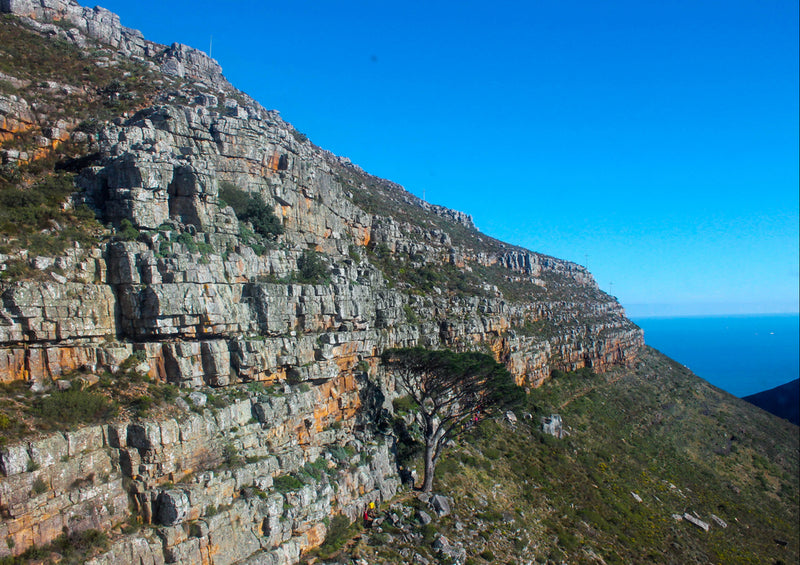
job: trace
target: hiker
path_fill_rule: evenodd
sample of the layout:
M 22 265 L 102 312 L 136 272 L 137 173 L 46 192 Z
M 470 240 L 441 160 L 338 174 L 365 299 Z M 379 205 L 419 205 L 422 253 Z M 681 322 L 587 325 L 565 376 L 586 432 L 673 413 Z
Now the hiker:
M 404 486 L 409 486 L 413 488 L 414 484 L 414 480 L 412 472 L 400 465 L 399 470 L 399 475 L 401 482 Z
M 364 512 L 363 519 L 364 517 L 364 526 L 370 529 L 377 515 L 377 511 L 376 511 L 374 502 L 370 502 L 368 508 Z

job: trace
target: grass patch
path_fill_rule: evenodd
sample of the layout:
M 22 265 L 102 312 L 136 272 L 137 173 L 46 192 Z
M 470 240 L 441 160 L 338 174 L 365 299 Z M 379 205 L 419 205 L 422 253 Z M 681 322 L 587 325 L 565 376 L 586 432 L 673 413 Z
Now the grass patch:
M 19 249 L 27 249 L 31 256 L 42 255 L 52 256 L 61 254 L 75 242 L 86 248 L 97 243 L 104 228 L 97 221 L 93 212 L 84 206 L 73 208 L 61 206 L 75 190 L 72 173 L 59 172 L 47 175 L 31 185 L 0 182 L 0 248 L 0 252 L 11 253 Z M 9 263 L 6 270 L 0 276 L 7 281 L 18 280 L 34 273 L 25 260 L 17 260 Z
M 275 490 L 283 494 L 301 489 L 304 485 L 302 481 L 296 477 L 291 475 L 281 475 L 273 479 L 273 486 Z
M 117 415 L 118 411 L 116 404 L 103 395 L 92 391 L 75 389 L 70 389 L 63 391 L 56 391 L 47 396 L 36 399 L 33 404 L 32 409 L 33 414 L 52 427 L 61 426 L 72 427 L 78 424 L 84 424 L 107 421 Z
M 352 537 L 359 528 L 355 523 L 351 524 L 349 520 L 346 516 L 340 514 L 335 516 L 331 521 L 324 541 L 322 545 L 312 552 L 315 555 L 324 560 L 334 557 Z
M 62 565 L 77 565 L 86 562 L 93 556 L 109 548 L 109 538 L 104 532 L 94 529 L 90 529 L 82 532 L 77 532 L 70 535 L 63 534 L 47 545 L 39 547 L 33 546 L 20 555 L 0 558 L 0 565 L 25 565 L 32 563 L 51 562 L 51 554 L 56 553 L 61 557 L 56 561 Z

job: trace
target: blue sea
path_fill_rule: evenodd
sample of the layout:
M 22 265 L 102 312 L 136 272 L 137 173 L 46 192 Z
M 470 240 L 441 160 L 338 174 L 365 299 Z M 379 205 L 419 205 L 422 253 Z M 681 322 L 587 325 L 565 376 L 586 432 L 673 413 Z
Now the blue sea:
M 796 314 L 783 315 L 767 315 L 657 318 L 633 318 L 634 322 L 644 330 L 646 343 L 691 369 L 694 373 L 718 387 L 738 397 L 745 396 L 773 388 L 798 378 L 800 371 L 800 317 Z

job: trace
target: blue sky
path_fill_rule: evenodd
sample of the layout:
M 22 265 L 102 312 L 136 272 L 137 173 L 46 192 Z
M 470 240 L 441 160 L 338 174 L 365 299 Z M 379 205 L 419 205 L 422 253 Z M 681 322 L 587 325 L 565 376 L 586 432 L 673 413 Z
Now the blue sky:
M 429 201 L 470 213 L 484 234 L 589 266 L 602 288 L 618 297 L 632 315 L 690 315 L 798 311 L 799 262 L 798 141 L 798 0 L 637 1 L 401 2 L 297 0 L 292 3 L 116 0 L 100 4 L 121 15 L 122 23 L 161 43 L 182 42 L 213 53 L 232 83 L 284 117 L 320 146 L 350 158 L 371 173 L 396 181 Z

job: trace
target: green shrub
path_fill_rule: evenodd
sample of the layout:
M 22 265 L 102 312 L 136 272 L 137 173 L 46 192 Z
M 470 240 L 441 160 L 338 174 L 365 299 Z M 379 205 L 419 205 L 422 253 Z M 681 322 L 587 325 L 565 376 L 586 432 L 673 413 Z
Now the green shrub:
M 357 248 L 357 246 L 351 244 L 348 248 L 348 254 L 351 259 L 356 263 L 360 263 L 361 259 L 361 256 Z
M 320 555 L 324 558 L 328 558 L 335 552 L 342 548 L 351 536 L 351 524 L 349 520 L 346 516 L 340 514 L 333 518 L 328 529 L 325 540 L 319 548 Z
M 32 492 L 35 496 L 43 493 L 47 491 L 48 489 L 47 483 L 40 477 L 37 477 L 34 481 L 32 485 Z
M 122 362 L 120 366 L 120 370 L 125 373 L 129 373 L 133 368 L 142 363 L 147 359 L 147 353 L 143 350 L 138 350 L 140 351 L 133 352 L 126 360 Z
M 563 528 L 559 528 L 557 533 L 559 545 L 568 551 L 573 551 L 579 547 L 580 543 L 577 537 L 572 533 Z
M 275 477 L 273 481 L 273 486 L 278 492 L 285 493 L 298 490 L 303 487 L 303 483 L 297 478 L 291 475 L 280 475 L 282 476 Z
M 403 307 L 406 319 L 409 324 L 415 324 L 419 323 L 419 317 L 411 306 L 406 304 Z
M 490 562 L 494 561 L 495 557 L 493 553 L 490 549 L 484 549 L 479 555 L 481 558 L 489 562 Z
M 431 545 L 436 538 L 436 535 L 439 531 L 439 527 L 433 523 L 429 523 L 421 526 L 420 531 L 422 535 L 422 543 L 426 545 Z
M 149 385 L 148 386 L 148 391 L 155 401 L 165 403 L 169 403 L 176 399 L 179 395 L 179 388 L 175 385 L 167 383 L 160 383 L 158 384 L 154 383 Z
M 406 395 L 401 397 L 396 398 L 392 401 L 392 405 L 394 410 L 396 414 L 400 415 L 409 413 L 417 411 L 418 407 L 416 403 L 410 395 Z
M 177 239 L 178 242 L 184 245 L 189 253 L 194 253 L 198 251 L 198 248 L 193 236 L 187 232 L 181 232 Z
M 315 250 L 305 250 L 299 258 L 297 262 L 298 268 L 298 274 L 297 278 L 299 282 L 311 284 L 327 283 L 330 279 L 327 267 Z
M 219 198 L 225 203 L 233 208 L 239 220 L 251 223 L 256 233 L 268 238 L 276 237 L 284 232 L 284 228 L 272 210 L 266 204 L 260 194 L 250 194 L 230 183 L 224 181 L 220 183 Z
M 222 449 L 223 465 L 230 469 L 239 468 L 246 462 L 240 454 L 238 449 L 231 443 L 226 443 Z
M 144 418 L 154 404 L 154 401 L 152 397 L 145 395 L 133 400 L 130 404 L 130 406 L 133 411 L 135 416 L 139 418 Z
M 223 394 L 219 394 L 206 393 L 207 401 L 207 405 L 212 408 L 216 409 L 220 409 L 225 407 L 229 405 L 229 401 Z
M 355 455 L 355 450 L 350 446 L 343 446 L 335 445 L 330 447 L 328 451 L 337 461 L 347 461 Z
M 502 514 L 497 511 L 492 509 L 488 509 L 488 510 L 476 513 L 476 516 L 484 521 L 494 523 L 502 521 Z
M 303 133 L 295 129 L 292 129 L 291 132 L 292 136 L 300 143 L 305 143 L 308 139 L 308 137 Z
M 103 395 L 93 392 L 73 388 L 65 391 L 56 391 L 48 396 L 36 399 L 31 408 L 34 415 L 42 418 L 45 422 L 59 427 L 65 426 L 69 427 L 81 423 L 89 423 L 106 421 L 117 414 L 117 406 Z
M 213 245 L 203 241 L 203 242 L 196 242 L 197 249 L 200 253 L 205 254 L 210 254 L 215 253 L 215 249 Z
M 303 467 L 300 473 L 305 476 L 316 481 L 320 481 L 328 469 L 328 463 L 326 459 L 322 457 L 318 457 L 314 462 L 306 462 Z
M 448 457 L 449 458 L 444 458 L 439 461 L 435 469 L 435 476 L 440 479 L 443 479 L 446 475 L 450 475 L 455 474 L 459 472 L 459 467 L 457 462 L 453 459 Z
M 134 241 L 138 239 L 140 232 L 136 229 L 135 229 L 130 220 L 126 218 L 121 221 L 120 226 L 118 233 L 121 238 L 127 241 Z

